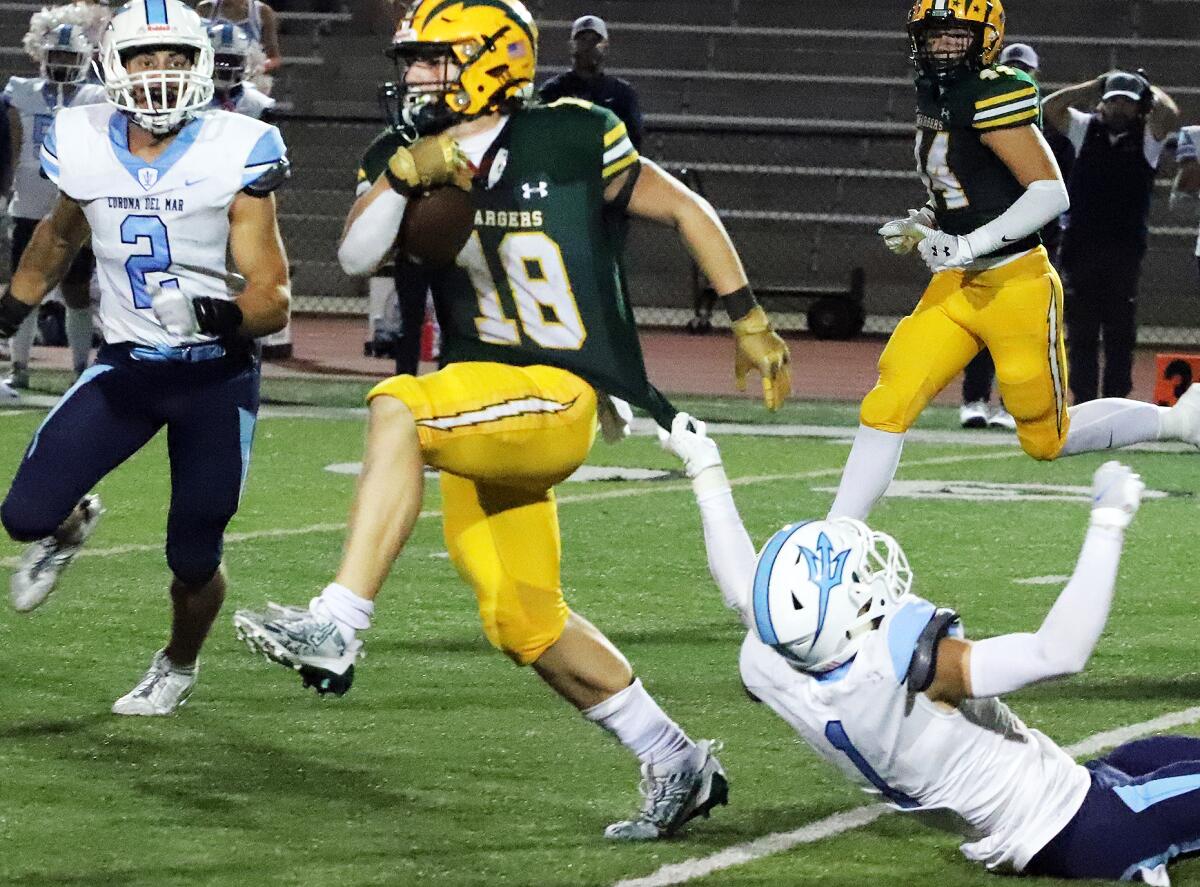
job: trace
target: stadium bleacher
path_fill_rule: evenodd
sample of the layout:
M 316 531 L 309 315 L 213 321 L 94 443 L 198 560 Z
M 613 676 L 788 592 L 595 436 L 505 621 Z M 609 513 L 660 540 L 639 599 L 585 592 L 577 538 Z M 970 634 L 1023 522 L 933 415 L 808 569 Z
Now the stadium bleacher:
M 757 283 L 818 288 L 843 282 L 851 266 L 865 268 L 868 329 L 885 329 L 911 305 L 927 277 L 919 261 L 896 261 L 883 250 L 873 232 L 878 223 L 921 201 L 921 187 L 913 172 L 911 136 L 912 90 L 902 19 L 894 3 L 866 0 L 829 4 L 755 2 L 751 0 L 594 0 L 546 0 L 531 5 L 541 21 L 542 76 L 564 70 L 570 21 L 587 11 L 607 18 L 613 31 L 610 70 L 637 86 L 649 124 L 644 153 L 671 168 L 691 167 L 730 228 Z M 328 232 L 337 230 L 349 204 L 354 160 L 378 128 L 375 86 L 392 72 L 381 51 L 387 37 L 356 34 L 344 22 L 334 22 L 319 46 L 323 64 L 289 70 L 279 88 L 294 109 L 285 129 L 297 164 L 292 196 L 284 205 L 284 226 L 290 242 L 304 243 L 296 284 L 301 306 L 360 310 L 359 288 L 337 272 Z M 1181 105 L 1185 122 L 1200 120 L 1200 90 L 1193 73 L 1200 36 L 1189 24 L 1200 9 L 1197 2 L 1070 0 L 1049 5 L 1012 6 L 1009 11 L 1011 38 L 1032 41 L 1041 51 L 1047 90 L 1119 67 L 1144 67 Z M 1142 316 L 1147 327 L 1200 327 L 1194 311 L 1194 225 L 1166 214 L 1165 197 L 1173 166 L 1169 151 L 1163 163 L 1144 280 Z M 679 324 L 690 315 L 692 278 L 688 261 L 671 235 L 639 225 L 630 241 L 629 264 L 632 295 L 644 321 Z M 290 56 L 312 47 L 309 34 L 288 24 L 285 48 Z M 1175 338 L 1197 335 L 1148 328 L 1148 337 Z

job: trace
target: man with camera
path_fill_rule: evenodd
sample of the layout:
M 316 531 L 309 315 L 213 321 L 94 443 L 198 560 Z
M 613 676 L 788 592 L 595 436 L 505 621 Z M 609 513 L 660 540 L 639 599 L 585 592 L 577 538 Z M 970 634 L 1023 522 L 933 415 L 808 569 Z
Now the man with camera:
M 1178 125 L 1179 111 L 1173 100 L 1161 89 L 1150 84 L 1143 73 L 1113 72 L 1054 93 L 1043 101 L 1043 118 L 1072 142 L 1077 154 L 1068 182 L 1070 209 L 1058 259 L 1066 282 L 1065 319 L 1068 341 L 1069 381 L 1075 404 L 1103 397 L 1124 397 L 1132 390 L 1132 357 L 1136 339 L 1136 300 L 1142 260 L 1147 249 L 1149 209 L 1156 171 L 1165 140 Z M 1104 372 L 1100 379 L 1098 339 L 1104 335 Z

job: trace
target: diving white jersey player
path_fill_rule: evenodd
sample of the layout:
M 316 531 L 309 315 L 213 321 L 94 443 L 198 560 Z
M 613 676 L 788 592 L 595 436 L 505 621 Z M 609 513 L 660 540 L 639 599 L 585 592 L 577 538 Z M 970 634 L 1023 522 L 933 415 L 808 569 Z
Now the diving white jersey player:
M 180 0 L 133 0 L 114 12 L 101 48 L 107 104 L 62 109 L 44 137 L 41 167 L 60 192 L 50 213 L 38 224 L 8 289 L 0 296 L 0 335 L 11 333 L 61 278 L 78 250 L 89 241 L 98 262 L 104 343 L 89 367 L 38 428 L 0 509 L 0 522 L 15 541 L 31 542 L 10 581 L 11 602 L 22 612 L 41 605 L 95 526 L 102 510 L 91 488 L 166 427 L 171 481 L 166 547 L 173 615 L 170 636 L 139 683 L 112 706 L 120 715 L 167 715 L 184 703 L 196 682 L 198 653 L 224 599 L 223 532 L 238 506 L 249 463 L 259 399 L 260 368 L 253 339 L 284 327 L 289 299 L 287 264 L 276 220 L 274 190 L 286 179 L 289 161 L 278 129 L 242 115 L 211 109 L 213 52 L 200 18 Z M 229 290 L 228 254 L 246 280 L 236 298 Z
M 957 615 L 912 594 L 912 572 L 896 540 L 850 518 L 802 522 L 783 527 L 757 556 L 736 509 L 717 448 L 701 424 L 680 413 L 663 444 L 683 459 L 701 511 L 710 569 L 726 602 L 749 628 L 740 653 L 740 674 L 747 692 L 788 722 L 817 752 L 870 794 L 931 824 L 964 835 L 963 854 L 988 868 L 1067 878 L 1141 878 L 1166 884 L 1165 863 L 1173 856 L 1200 848 L 1200 738 L 1170 736 L 1132 742 L 1081 766 L 1042 733 L 1025 725 L 998 697 L 1031 683 L 1081 671 L 1107 621 L 1126 527 L 1139 506 L 1143 483 L 1129 468 L 1109 461 L 1095 473 L 1091 521 L 1076 570 L 1038 631 L 966 642 Z

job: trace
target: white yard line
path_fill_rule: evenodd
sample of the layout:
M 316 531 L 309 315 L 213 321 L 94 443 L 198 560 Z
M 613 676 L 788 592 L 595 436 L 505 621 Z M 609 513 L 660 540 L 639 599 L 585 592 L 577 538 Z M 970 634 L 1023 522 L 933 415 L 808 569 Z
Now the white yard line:
M 642 487 L 608 490 L 600 492 L 561 495 L 557 497 L 558 504 L 572 504 L 642 496 L 690 490 L 690 481 L 674 481 L 652 484 Z M 225 544 L 327 533 L 342 532 L 345 523 L 319 523 L 306 526 L 230 533 L 225 536 Z M 1024 457 L 1020 449 L 993 453 L 973 453 L 902 462 L 902 468 L 911 468 Z M 814 479 L 841 475 L 841 466 L 800 472 L 732 478 L 731 484 L 736 487 L 783 481 Z M 76 557 L 110 557 L 128 554 L 162 551 L 164 542 L 129 544 L 103 548 L 84 548 Z M 11 568 L 19 564 L 19 555 L 0 560 L 0 566 Z M 427 510 L 420 513 L 420 518 L 441 517 L 441 510 Z
M 771 834 L 758 839 L 733 846 L 713 854 L 663 866 L 649 876 L 621 880 L 613 887 L 666 887 L 683 883 L 792 849 L 797 846 L 818 842 L 862 827 L 896 810 L 884 804 L 872 804 L 837 813 L 790 831 Z M 1063 749 L 1075 758 L 1094 756 L 1099 752 L 1147 735 L 1200 722 L 1200 707 L 1192 707 L 1145 721 L 1098 733 Z

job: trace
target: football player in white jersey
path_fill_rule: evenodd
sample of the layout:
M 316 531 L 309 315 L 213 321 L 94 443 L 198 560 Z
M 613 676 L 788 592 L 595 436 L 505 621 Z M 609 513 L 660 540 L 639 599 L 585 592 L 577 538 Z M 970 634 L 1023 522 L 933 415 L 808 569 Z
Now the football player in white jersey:
M 105 102 L 104 87 L 86 82 L 94 48 L 78 25 L 60 24 L 47 32 L 40 45 L 40 77 L 10 77 L 1 98 L 7 109 L 15 168 L 9 210 L 13 220 L 11 267 L 16 268 L 38 222 L 49 212 L 56 195 L 56 187 L 41 174 L 40 147 L 58 109 Z M 91 249 L 82 249 L 59 285 L 66 305 L 66 330 L 76 377 L 87 367 L 93 332 L 89 289 L 95 262 Z M 23 388 L 29 385 L 28 368 L 33 339 L 36 331 L 36 317 L 31 313 L 12 338 L 12 371 L 7 383 L 14 388 Z
M 11 579 L 11 600 L 19 611 L 39 606 L 94 527 L 100 512 L 92 486 L 166 427 L 172 484 L 166 543 L 173 611 L 170 639 L 136 687 L 112 706 L 117 715 L 164 715 L 184 702 L 196 680 L 198 652 L 223 601 L 222 536 L 237 508 L 247 471 L 258 403 L 259 365 L 251 339 L 285 326 L 289 299 L 287 265 L 276 221 L 274 190 L 288 174 L 287 152 L 277 129 L 244 116 L 208 108 L 212 94 L 212 50 L 200 18 L 180 0 L 133 0 L 115 11 L 101 48 L 107 104 L 60 110 L 43 142 L 41 167 L 60 192 L 54 207 L 36 229 L 8 290 L 0 297 L 0 334 L 11 333 L 61 278 L 88 236 L 97 259 L 101 290 L 100 319 L 105 341 L 95 360 L 47 417 L 35 434 L 0 510 L 0 519 L 11 538 L 32 543 Z M 227 285 L 226 250 L 245 279 L 245 288 L 233 299 Z
M 850 518 L 800 522 L 777 531 L 757 555 L 739 516 L 717 447 L 700 423 L 680 413 L 663 443 L 684 461 L 701 512 L 709 565 L 727 606 L 737 611 L 749 630 L 740 652 L 740 675 L 748 693 L 780 715 L 822 756 L 868 793 L 931 824 L 961 832 L 963 855 L 992 869 L 1066 878 L 1135 878 L 1166 885 L 1165 863 L 1174 856 L 1200 849 L 1200 737 L 1165 736 L 1129 743 L 1081 766 L 1041 732 L 1028 727 L 997 697 L 1036 682 L 1082 671 L 1108 618 L 1125 531 L 1139 506 L 1143 483 L 1129 468 L 1111 461 L 1094 474 L 1091 519 L 1075 571 L 1037 632 L 1005 635 L 974 642 L 965 641 L 957 615 L 911 593 L 913 578 L 903 551 L 893 538 Z
M 246 79 L 247 60 L 251 45 L 250 38 L 241 26 L 227 21 L 219 21 L 208 26 L 208 33 L 214 54 L 214 95 L 212 101 L 213 107 L 246 115 L 256 119 L 268 119 L 276 104 L 276 100 L 265 94 Z
M 1188 214 L 1193 222 L 1200 211 L 1200 126 L 1185 126 L 1179 132 L 1175 155 L 1178 171 L 1170 197 L 1170 207 L 1177 212 Z M 1200 238 L 1198 238 L 1195 253 L 1200 261 Z

